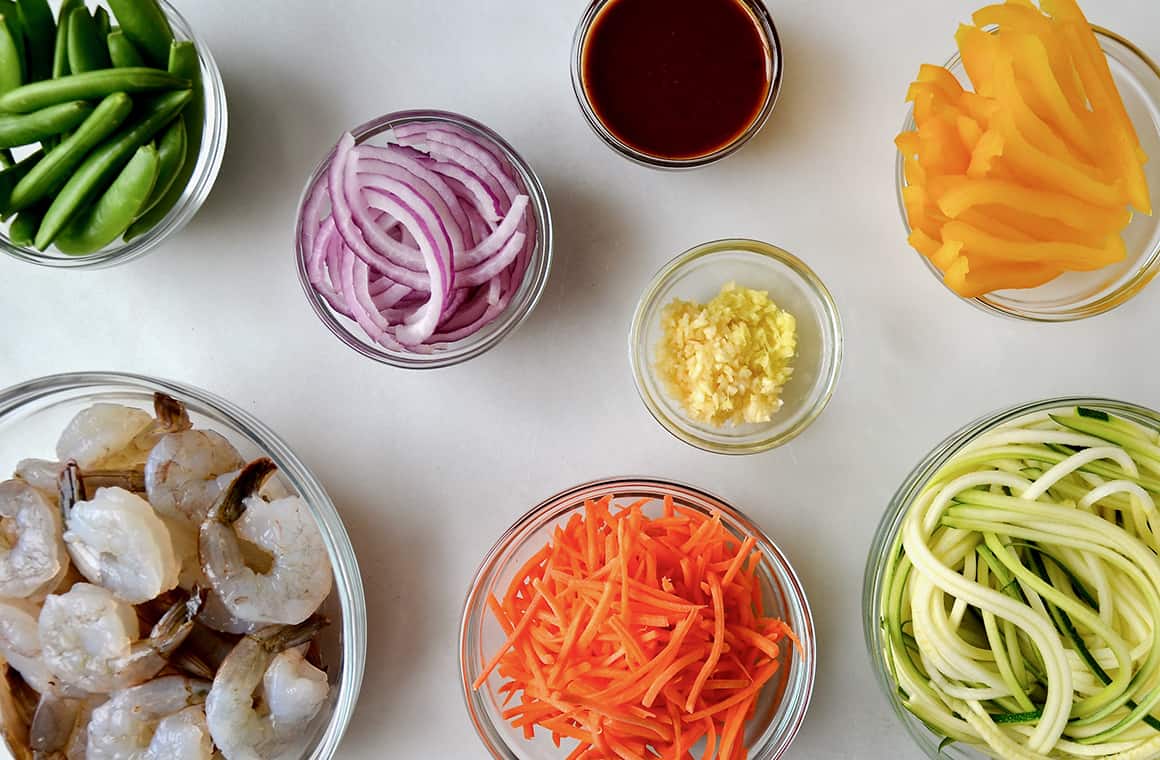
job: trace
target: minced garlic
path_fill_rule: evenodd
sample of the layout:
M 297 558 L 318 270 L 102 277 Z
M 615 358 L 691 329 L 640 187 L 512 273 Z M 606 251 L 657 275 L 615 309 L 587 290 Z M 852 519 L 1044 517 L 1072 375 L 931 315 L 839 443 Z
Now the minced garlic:
M 781 391 L 793 372 L 790 362 L 796 354 L 796 319 L 770 300 L 767 292 L 739 287 L 732 282 L 725 285 L 717 296 L 704 305 L 676 299 L 665 307 L 662 316 L 663 337 L 657 349 L 657 369 L 670 395 L 681 403 L 688 415 L 695 421 L 715 425 L 767 422 L 782 406 Z

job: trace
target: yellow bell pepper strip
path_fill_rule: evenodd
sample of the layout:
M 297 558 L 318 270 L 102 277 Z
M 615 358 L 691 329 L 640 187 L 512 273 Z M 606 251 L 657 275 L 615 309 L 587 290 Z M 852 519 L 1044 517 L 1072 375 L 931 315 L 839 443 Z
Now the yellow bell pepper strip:
M 993 207 L 981 207 L 963 211 L 957 219 L 948 221 L 962 221 L 983 232 L 1003 239 L 1018 242 L 1032 242 L 1035 238 L 1002 220 L 993 214 Z
M 1127 199 L 1121 186 L 1096 179 L 1070 162 L 1056 160 L 1026 140 L 1019 131 L 1011 114 L 1002 109 L 996 115 L 995 124 L 1004 141 L 1003 150 L 1004 163 L 1010 166 L 1019 176 L 1040 189 L 1066 189 L 1075 196 L 1094 204 L 1112 207 L 1124 205 Z
M 928 64 L 921 64 L 917 78 L 915 83 L 929 83 L 942 92 L 948 102 L 956 102 L 962 95 L 964 91 L 962 85 L 954 75 L 945 67 Z
M 1069 164 L 1089 175 L 1093 179 L 1099 179 L 1099 170 L 1094 166 L 1086 164 L 1051 127 L 1038 116 L 1023 96 L 1016 82 L 1014 70 L 1014 62 L 1010 53 L 1005 49 L 997 56 L 994 74 L 994 85 L 996 97 L 1000 104 L 1011 116 L 1018 130 L 1032 145 L 1058 161 Z
M 1014 263 L 1048 263 L 1065 269 L 1077 271 L 1091 271 L 1124 259 L 1126 252 L 1122 239 L 1118 236 L 1110 236 L 1103 247 L 1097 248 L 1070 243 L 1052 242 L 1025 242 L 1006 240 L 986 233 L 962 221 L 956 220 L 942 225 L 941 232 L 943 241 L 961 241 L 968 252 Z
M 906 131 L 899 134 L 895 139 L 895 144 L 899 151 L 904 157 L 911 158 L 915 158 L 920 150 L 920 143 L 917 131 Z
M 926 183 L 927 179 L 925 170 L 918 162 L 916 157 L 905 156 L 903 162 L 903 170 L 905 182 L 909 185 L 922 185 Z
M 976 298 L 996 290 L 1015 289 L 1038 287 L 1058 277 L 1062 272 L 1058 269 L 1049 265 L 1039 264 L 1014 265 L 991 262 L 983 258 L 968 254 L 959 256 L 945 272 L 944 283 L 961 297 L 968 298 Z
M 945 274 L 953 265 L 955 261 L 959 258 L 963 248 L 962 241 L 947 241 L 942 244 L 930 257 L 932 263 L 941 271 Z
M 983 131 L 977 121 L 970 117 L 965 115 L 958 115 L 955 122 L 960 139 L 965 148 L 969 151 L 973 152 L 982 136 Z
M 993 98 L 985 97 L 973 92 L 965 91 L 960 99 L 960 106 L 964 112 L 979 123 L 984 129 L 989 127 L 999 103 Z
M 994 175 L 998 167 L 998 159 L 1004 154 L 1005 140 L 997 131 L 990 129 L 983 133 L 972 152 L 966 175 L 972 178 L 983 178 Z
M 991 220 L 1004 224 L 1009 228 L 1017 230 L 1031 240 L 1045 242 L 1071 243 L 1094 248 L 1101 248 L 1109 235 L 1119 235 L 1119 230 L 1101 233 L 1078 229 L 1068 224 L 1021 210 L 995 204 L 982 206 L 972 210 L 984 215 Z M 960 215 L 959 219 L 970 222 L 964 216 Z
M 977 27 L 963 24 L 958 27 L 955 37 L 964 67 L 976 93 L 988 97 L 993 96 L 992 80 L 995 60 L 999 51 L 999 42 L 996 36 L 988 33 Z
M 919 128 L 920 149 L 918 157 L 920 165 L 931 175 L 965 173 L 971 161 L 971 154 L 961 140 L 956 125 L 948 120 L 941 118 L 932 118 Z
M 932 258 L 939 249 L 941 245 L 940 241 L 928 235 L 920 229 L 914 228 L 911 232 L 908 238 L 908 243 L 920 253 L 928 258 Z
M 907 214 L 907 220 L 912 229 L 919 229 L 932 238 L 940 239 L 940 232 L 942 225 L 949 221 L 930 200 L 925 190 L 917 185 L 910 185 L 902 190 L 903 204 Z
M 1104 235 L 1120 232 L 1130 222 L 1130 212 L 1125 208 L 1110 208 L 1091 204 L 1064 193 L 1033 189 L 1014 182 L 997 179 L 978 179 L 945 177 L 937 197 L 937 206 L 949 218 L 957 218 L 964 210 L 987 204 L 994 204 L 1059 221 L 1077 228 Z

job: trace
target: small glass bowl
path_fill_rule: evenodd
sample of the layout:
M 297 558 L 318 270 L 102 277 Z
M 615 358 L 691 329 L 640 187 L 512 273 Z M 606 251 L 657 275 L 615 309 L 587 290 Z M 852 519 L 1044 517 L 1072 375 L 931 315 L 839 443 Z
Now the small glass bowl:
M 538 303 L 546 286 L 551 267 L 553 247 L 553 229 L 547 196 L 535 172 L 510 144 L 488 127 L 468 117 L 440 110 L 406 110 L 384 115 L 352 129 L 351 133 L 357 143 L 387 144 L 392 140 L 392 127 L 417 122 L 441 122 L 456 126 L 490 142 L 506 158 L 529 197 L 538 239 L 521 286 L 505 310 L 498 318 L 467 338 L 438 347 L 429 353 L 403 352 L 388 349 L 371 340 L 357 324 L 335 311 L 311 284 L 307 269 L 307 254 L 302 245 L 302 210 L 316 184 L 324 179 L 335 154 L 334 147 L 321 161 L 306 184 L 300 203 L 295 235 L 296 256 L 300 282 L 316 315 L 333 334 L 349 347 L 370 359 L 405 369 L 431 369 L 451 366 L 479 356 L 494 347 L 524 322 Z
M 212 190 L 224 157 L 228 128 L 228 118 L 225 88 L 220 72 L 207 44 L 196 36 L 188 23 L 168 0 L 159 0 L 176 39 L 194 41 L 197 47 L 202 77 L 202 91 L 205 107 L 203 137 L 194 171 L 182 194 L 167 215 L 152 228 L 127 243 L 119 239 L 102 250 L 91 254 L 76 256 L 61 253 L 54 246 L 43 252 L 29 246 L 19 246 L 12 243 L 5 228 L 0 231 L 0 251 L 20 260 L 44 266 L 77 269 L 101 269 L 125 263 L 153 250 L 169 237 L 177 233 L 191 221 Z
M 890 502 L 875 534 L 868 556 L 864 577 L 862 603 L 865 642 L 881 689 L 910 736 L 926 756 L 932 760 L 981 760 L 987 756 L 959 743 L 941 746 L 942 739 L 905 708 L 885 654 L 886 639 L 882 624 L 884 581 L 898 542 L 904 519 L 914 501 L 932 477 L 952 456 L 990 430 L 1022 417 L 1063 407 L 1081 406 L 1114 414 L 1153 429 L 1160 429 L 1160 413 L 1129 403 L 1100 398 L 1064 397 L 1018 405 L 978 419 L 955 432 L 932 450 L 910 473 Z
M 574 92 L 581 110 L 587 122 L 604 143 L 621 155 L 636 163 L 652 168 L 674 170 L 698 168 L 714 163 L 736 152 L 763 128 L 774 108 L 780 93 L 783 76 L 783 55 L 779 37 L 771 15 L 762 0 L 737 0 L 754 18 L 765 44 L 769 84 L 762 107 L 747 128 L 729 143 L 708 154 L 683 158 L 667 158 L 643 152 L 619 139 L 602 121 L 589 99 L 583 76 L 583 62 L 588 34 L 604 8 L 617 0 L 592 0 L 583 14 L 574 34 L 571 59 L 571 74 Z
M 1054 280 L 1036 288 L 998 291 L 966 301 L 986 312 L 1038 322 L 1070 321 L 1104 313 L 1128 301 L 1150 282 L 1160 268 L 1160 210 L 1159 206 L 1151 217 L 1136 212 L 1123 234 L 1128 254 L 1124 261 L 1090 272 L 1067 272 Z M 1152 158 L 1143 168 L 1156 206 L 1160 199 L 1160 111 L 1160 67 L 1133 43 L 1115 33 L 1093 25 L 1098 43 L 1106 55 L 1111 72 L 1145 152 Z M 907 235 L 911 232 L 902 195 L 905 182 L 902 153 L 898 153 L 896 159 L 896 187 L 899 206 Z M 969 83 L 960 55 L 956 52 L 944 66 L 962 82 Z M 919 257 L 942 284 L 943 275 L 931 261 L 919 253 Z M 904 123 L 903 132 L 916 129 L 911 106 Z
M 629 335 L 630 360 L 638 393 L 653 417 L 675 437 L 699 449 L 722 454 L 752 454 L 782 445 L 801 433 L 824 410 L 836 386 L 842 359 L 843 333 L 836 304 L 819 277 L 797 257 L 775 246 L 755 240 L 725 239 L 696 246 L 667 263 L 653 278 L 638 303 Z M 692 420 L 678 401 L 670 396 L 655 368 L 656 348 L 663 338 L 662 311 L 674 298 L 703 304 L 713 298 L 727 282 L 736 282 L 738 286 L 767 291 L 775 304 L 796 317 L 798 354 L 793 361 L 793 374 L 782 392 L 783 406 L 769 422 L 717 427 Z
M 366 629 L 365 597 L 355 555 L 338 512 L 319 482 L 295 455 L 271 430 L 235 405 L 194 387 L 149 377 L 118 373 L 71 373 L 44 377 L 0 390 L 0 472 L 10 473 L 23 457 L 53 457 L 57 439 L 67 423 L 78 412 L 97 402 L 119 403 L 152 411 L 153 392 L 163 392 L 183 402 L 196 426 L 210 428 L 224 435 L 249 460 L 265 454 L 278 465 L 277 475 L 308 504 L 317 521 L 331 561 L 335 587 L 320 609 L 332 622 L 318 638 L 331 689 L 327 702 L 300 738 L 278 755 L 279 760 L 329 760 L 337 756 L 337 749 L 357 702 L 365 665 Z
M 753 535 L 762 557 L 758 572 L 764 591 L 763 600 L 767 614 L 782 619 L 800 639 L 802 650 L 784 647 L 783 665 L 759 698 L 756 715 L 746 724 L 745 743 L 749 760 L 773 760 L 782 756 L 794 739 L 802 723 L 812 695 L 816 666 L 816 637 L 811 611 L 800 580 L 779 547 L 748 517 L 716 497 L 695 488 L 657 479 L 632 477 L 594 481 L 557 494 L 532 509 L 507 530 L 485 558 L 468 591 L 461 627 L 459 658 L 463 692 L 473 724 L 490 755 L 498 760 L 561 760 L 570 752 L 567 744 L 560 750 L 540 728 L 532 741 L 524 739 L 522 730 L 512 728 L 502 717 L 504 695 L 497 691 L 504 680 L 495 672 L 478 692 L 471 687 L 492 655 L 507 637 L 486 605 L 489 594 L 502 595 L 521 566 L 551 538 L 553 529 L 583 510 L 585 501 L 611 496 L 619 501 L 653 500 L 643 508 L 650 517 L 660 514 L 662 500 L 668 495 L 678 504 L 708 515 L 719 511 L 723 525 L 741 540 Z

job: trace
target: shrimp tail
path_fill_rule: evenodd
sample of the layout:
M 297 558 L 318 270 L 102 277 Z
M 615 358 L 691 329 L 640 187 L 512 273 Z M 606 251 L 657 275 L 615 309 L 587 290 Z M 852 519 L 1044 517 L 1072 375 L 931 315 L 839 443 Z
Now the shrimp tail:
M 35 702 L 35 693 L 23 680 L 15 670 L 5 664 L 0 679 L 0 735 L 16 760 L 24 760 L 33 756 L 28 743 L 29 735 L 29 726 Z
M 155 392 L 153 397 L 155 417 L 160 424 L 161 430 L 166 433 L 178 432 L 191 429 L 193 426 L 184 403 L 162 392 Z
M 274 654 L 296 646 L 310 642 L 330 622 L 324 615 L 316 614 L 295 625 L 270 626 L 250 635 L 266 652 Z
M 60 473 L 58 480 L 60 506 L 66 526 L 72 510 L 77 502 L 85 500 L 85 485 L 84 480 L 76 460 L 70 459 L 65 464 Z
M 204 601 L 204 591 L 195 586 L 187 598 L 177 602 L 160 618 L 151 631 L 149 638 L 150 647 L 164 658 L 171 656 L 184 642 L 193 629 L 195 619 Z
M 41 698 L 33 715 L 29 732 L 29 745 L 38 754 L 63 752 L 67 746 L 75 731 L 83 710 L 83 700 L 65 697 L 47 691 Z
M 83 473 L 74 459 L 66 462 L 58 478 L 59 496 L 62 516 L 67 524 L 71 511 L 77 502 L 89 499 L 89 494 L 100 488 L 109 487 L 119 487 L 134 493 L 144 493 L 146 489 L 144 472 L 143 468 L 133 469 L 124 469 L 90 470 Z
M 245 499 L 258 492 L 267 479 L 276 471 L 277 467 L 269 458 L 262 457 L 247 464 L 222 492 L 208 512 L 207 521 L 233 524 L 246 510 Z

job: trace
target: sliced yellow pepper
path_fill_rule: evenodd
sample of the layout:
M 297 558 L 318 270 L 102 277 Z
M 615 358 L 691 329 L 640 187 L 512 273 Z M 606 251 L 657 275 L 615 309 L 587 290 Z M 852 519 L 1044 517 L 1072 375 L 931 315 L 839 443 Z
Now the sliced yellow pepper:
M 1125 208 L 1112 208 L 1090 204 L 1065 193 L 1033 189 L 1015 182 L 996 179 L 975 179 L 946 177 L 940 186 L 941 192 L 937 193 L 937 205 L 947 217 L 956 218 L 966 209 L 989 204 L 997 205 L 1047 218 L 1101 235 L 1117 233 L 1130 222 L 1130 212 Z
M 1002 136 L 997 131 L 987 130 L 981 136 L 972 152 L 966 175 L 972 178 L 983 178 L 994 175 L 998 167 L 998 159 L 1003 155 L 1005 142 Z
M 930 258 L 933 264 L 941 271 L 945 273 L 954 263 L 960 256 L 963 246 L 962 242 L 956 241 L 947 241 L 940 246 Z
M 1066 92 L 1051 61 L 1043 39 L 1035 35 L 1014 31 L 1004 31 L 1001 37 L 1002 46 L 1012 56 L 1019 91 L 1040 116 L 1054 128 L 1089 161 L 1099 155 L 1098 143 L 1084 119 L 1091 115 L 1082 104 L 1075 106 L 1072 102 L 1072 96 Z M 1075 78 L 1075 69 L 1068 63 L 1067 69 Z
M 964 92 L 962 85 L 954 75 L 945 67 L 928 64 L 921 64 L 916 83 L 928 83 L 938 88 L 949 102 L 956 102 Z
M 953 240 L 962 242 L 967 252 L 977 252 L 989 258 L 999 259 L 1016 263 L 1048 263 L 1067 270 L 1086 271 L 1098 269 L 1126 258 L 1126 253 L 1122 239 L 1118 236 L 1110 236 L 1103 247 L 1096 248 L 1072 243 L 1052 242 L 1026 242 L 1006 240 L 986 233 L 964 222 L 956 220 L 944 224 L 941 229 L 943 242 Z
M 1038 287 L 1056 278 L 1062 273 L 1059 269 L 1043 264 L 1014 265 L 990 262 L 981 258 L 969 254 L 959 256 L 945 272 L 944 283 L 961 297 L 968 298 L 976 298 L 997 290 L 1014 289 Z
M 984 129 L 988 128 L 996 110 L 1000 106 L 995 99 L 987 97 L 971 92 L 964 92 L 960 99 L 960 105 L 962 110 L 981 125 Z
M 998 38 L 976 27 L 968 25 L 960 25 L 955 37 L 964 67 L 976 93 L 988 97 L 993 95 L 992 82 L 994 62 L 999 50 Z
M 931 258 L 939 250 L 941 243 L 936 239 L 928 235 L 920 229 L 914 228 L 911 232 L 908 238 L 908 243 L 914 248 L 926 257 Z
M 960 174 L 966 171 L 971 161 L 971 154 L 962 142 L 956 125 L 944 118 L 932 118 L 920 127 L 918 134 L 920 143 L 919 162 L 929 175 L 948 174 Z
M 1081 161 L 1064 140 L 1045 122 L 1038 116 L 1021 94 L 1015 79 L 1013 57 L 1004 49 L 997 58 L 994 74 L 994 86 L 997 100 L 1010 115 L 1017 129 L 1030 144 L 1060 162 L 1067 163 L 1095 179 L 1100 178 L 1098 169 Z

